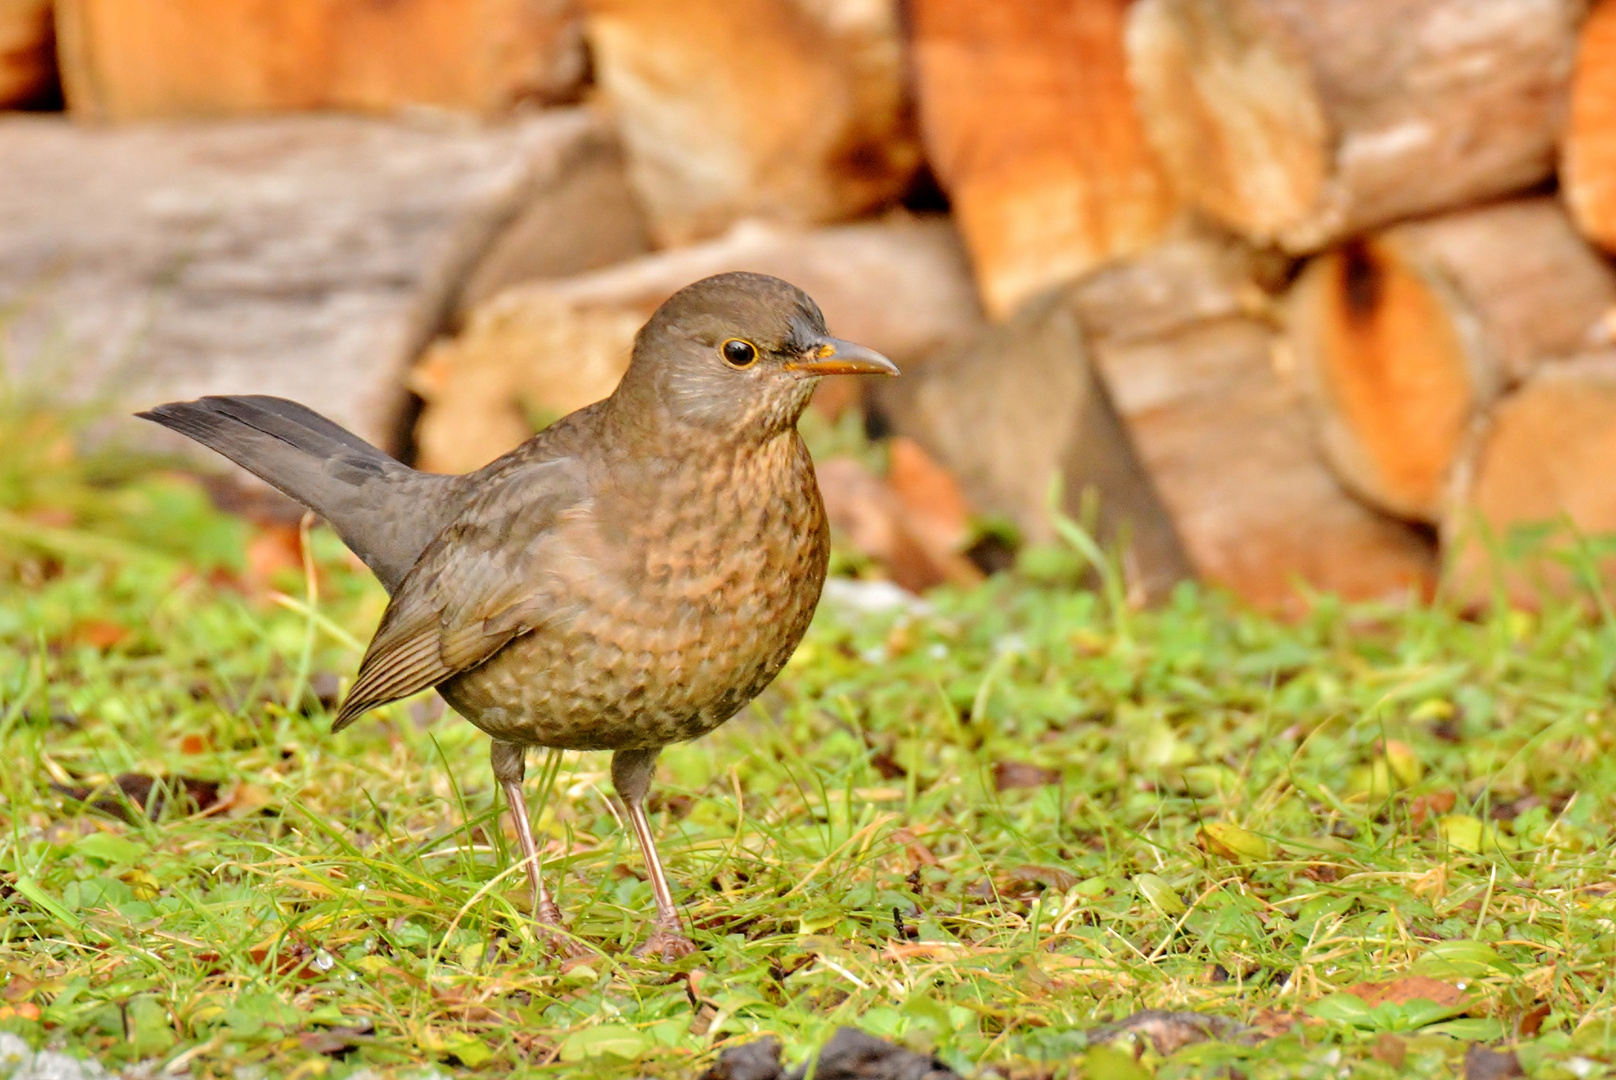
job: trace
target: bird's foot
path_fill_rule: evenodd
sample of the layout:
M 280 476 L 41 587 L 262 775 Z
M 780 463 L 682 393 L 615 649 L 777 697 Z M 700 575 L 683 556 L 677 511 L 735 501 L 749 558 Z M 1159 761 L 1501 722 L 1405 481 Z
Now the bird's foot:
M 563 963 L 597 957 L 597 952 L 561 929 L 549 929 L 543 934 L 554 957 Z
M 632 952 L 636 957 L 659 959 L 664 963 L 670 963 L 699 951 L 697 946 L 677 925 L 673 926 L 657 923 L 650 936 Z
M 594 951 L 570 934 L 562 919 L 561 912 L 554 902 L 547 898 L 536 904 L 535 917 L 541 939 L 545 941 L 553 954 L 562 961 L 574 960 L 594 955 Z

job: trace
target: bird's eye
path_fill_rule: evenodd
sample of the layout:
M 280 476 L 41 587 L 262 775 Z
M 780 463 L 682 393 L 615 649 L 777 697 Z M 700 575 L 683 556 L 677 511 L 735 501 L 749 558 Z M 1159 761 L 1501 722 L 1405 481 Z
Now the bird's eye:
M 750 342 L 740 339 L 729 339 L 722 344 L 720 351 L 722 356 L 726 363 L 736 368 L 747 368 L 757 360 L 758 352 L 755 346 Z

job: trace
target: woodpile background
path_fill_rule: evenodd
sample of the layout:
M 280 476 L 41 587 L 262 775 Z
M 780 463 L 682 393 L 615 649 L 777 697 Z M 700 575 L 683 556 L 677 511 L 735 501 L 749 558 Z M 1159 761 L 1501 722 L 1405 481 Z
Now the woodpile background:
M 0 360 L 13 375 L 142 406 L 175 393 L 269 391 L 297 396 L 436 470 L 476 468 L 552 417 L 610 392 L 640 320 L 682 283 L 730 268 L 787 276 L 817 296 L 836 331 L 893 355 L 906 374 L 859 402 L 860 386 L 826 383 L 816 405 L 833 417 L 856 405 L 890 449 L 885 474 L 846 457 L 821 470 L 837 526 L 905 586 L 971 581 L 993 561 L 974 521 L 1005 520 L 1027 541 L 1050 539 L 1050 479 L 1062 479 L 1061 506 L 1116 548 L 1141 599 L 1198 576 L 1273 611 L 1301 611 L 1311 589 L 1357 598 L 1424 598 L 1444 589 L 1468 604 L 1584 587 L 1616 566 L 1600 539 L 1616 525 L 1616 0 L 483 0 L 0 0 L 0 141 Z M 1520 558 L 1524 526 L 1539 556 Z

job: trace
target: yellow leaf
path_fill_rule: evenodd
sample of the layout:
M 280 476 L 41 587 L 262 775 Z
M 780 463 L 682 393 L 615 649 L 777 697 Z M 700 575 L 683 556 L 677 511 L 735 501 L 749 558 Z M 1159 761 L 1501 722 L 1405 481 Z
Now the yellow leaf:
M 1132 880 L 1135 887 L 1147 902 L 1163 915 L 1169 917 L 1180 915 L 1187 911 L 1187 907 L 1169 884 L 1158 875 L 1147 873 L 1134 875 Z
M 1262 836 L 1232 824 L 1221 822 L 1207 822 L 1202 825 L 1199 834 L 1200 845 L 1206 852 L 1235 861 L 1262 861 L 1272 857 L 1271 845 Z

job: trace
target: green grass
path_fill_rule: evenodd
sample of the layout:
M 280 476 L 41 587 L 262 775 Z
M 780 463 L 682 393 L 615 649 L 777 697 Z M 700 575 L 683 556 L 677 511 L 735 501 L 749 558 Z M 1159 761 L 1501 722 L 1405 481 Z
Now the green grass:
M 338 736 L 328 734 L 333 677 L 349 680 L 385 597 L 324 530 L 314 532 L 312 579 L 289 567 L 265 586 L 242 587 L 247 525 L 214 511 L 193 481 L 129 462 L 79 461 L 49 417 L 0 419 L 0 1027 L 37 1045 L 193 1075 L 341 1076 L 361 1067 L 614 1076 L 694 1076 L 726 1045 L 774 1032 L 795 1061 L 844 1023 L 935 1051 L 961 1072 L 1134 1076 L 1126 1056 L 1085 1049 L 1084 1030 L 1148 1007 L 1196 1010 L 1251 1024 L 1269 1037 L 1144 1053 L 1138 1068 L 1162 1076 L 1458 1076 L 1470 1041 L 1513 1046 L 1532 1076 L 1611 1076 L 1616 1060 L 1616 759 L 1610 709 L 1616 630 L 1582 604 L 1464 619 L 1447 609 L 1346 606 L 1323 596 L 1293 625 L 1251 614 L 1223 596 L 1185 587 L 1160 611 L 1133 611 L 1069 586 L 1075 555 L 1046 550 L 972 592 L 937 591 L 925 613 L 858 615 L 826 605 L 787 672 L 750 710 L 704 740 L 663 755 L 654 810 L 664 856 L 704 951 L 672 967 L 631 957 L 653 903 L 633 844 L 610 808 L 606 755 L 566 755 L 536 821 L 564 910 L 599 957 L 560 967 L 531 929 L 480 732 L 417 701 L 387 708 Z M 1345 987 L 1420 975 L 1464 989 L 1461 1003 L 1366 1005 Z M 109 792 L 112 778 L 157 777 L 175 793 L 152 821 Z M 538 756 L 530 764 L 530 799 L 542 799 Z M 95 787 L 93 810 L 61 789 Z

